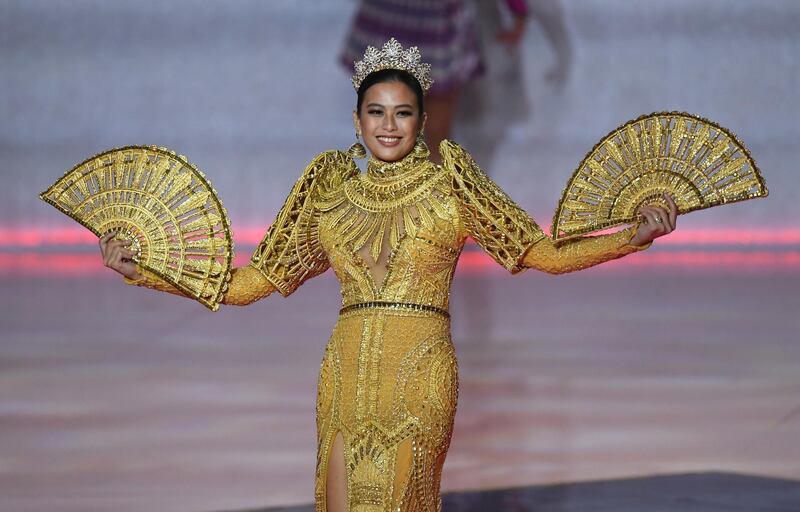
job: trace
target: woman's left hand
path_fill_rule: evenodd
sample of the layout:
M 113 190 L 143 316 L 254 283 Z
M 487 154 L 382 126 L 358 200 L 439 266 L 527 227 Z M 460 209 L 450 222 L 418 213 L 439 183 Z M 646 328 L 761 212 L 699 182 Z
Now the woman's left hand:
M 639 213 L 644 216 L 644 221 L 639 224 L 636 234 L 631 239 L 629 244 L 637 246 L 645 244 L 653 240 L 658 237 L 665 235 L 671 232 L 675 229 L 678 210 L 677 206 L 670 194 L 664 192 L 664 196 L 669 206 L 669 210 L 656 206 L 644 206 L 640 208 Z

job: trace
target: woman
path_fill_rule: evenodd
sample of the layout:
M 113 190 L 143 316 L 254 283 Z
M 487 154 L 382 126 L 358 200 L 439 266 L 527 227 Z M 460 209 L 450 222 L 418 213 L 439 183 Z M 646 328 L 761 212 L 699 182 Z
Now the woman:
M 369 48 L 352 81 L 359 94 L 352 120 L 371 153 L 366 173 L 360 173 L 350 153 L 329 150 L 317 156 L 305 170 L 247 266 L 235 268 L 222 304 L 245 305 L 278 291 L 286 297 L 308 279 L 332 267 L 340 282 L 344 305 L 325 350 L 318 383 L 317 412 L 318 449 L 315 492 L 317 510 L 440 510 L 439 478 L 449 445 L 457 401 L 458 377 L 447 309 L 452 276 L 466 239 L 471 237 L 512 274 L 533 268 L 556 274 L 577 270 L 648 248 L 654 239 L 675 229 L 677 209 L 671 197 L 666 197 L 671 208 L 645 207 L 640 211 L 646 221 L 616 233 L 574 240 L 557 248 L 541 228 L 477 167 L 471 157 L 455 143 L 443 141 L 440 148 L 444 165 L 433 164 L 422 138 L 426 119 L 422 95 L 430 85 L 429 67 L 421 62 L 416 47 L 405 51 L 393 38 L 380 51 Z M 99 241 L 105 265 L 123 274 L 127 283 L 179 294 L 183 293 L 129 259 L 134 253 L 107 235 Z M 353 155 L 364 151 L 354 144 Z

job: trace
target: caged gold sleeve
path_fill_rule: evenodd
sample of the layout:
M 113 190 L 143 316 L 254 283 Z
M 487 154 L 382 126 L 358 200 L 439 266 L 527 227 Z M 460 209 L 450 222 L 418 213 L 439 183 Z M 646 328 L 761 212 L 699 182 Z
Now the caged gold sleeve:
M 322 273 L 329 268 L 329 262 L 320 242 L 319 223 L 319 202 L 341 186 L 344 180 L 357 174 L 358 170 L 353 161 L 342 152 L 331 150 L 318 155 L 307 167 L 293 187 L 275 221 L 271 226 L 251 257 L 251 266 L 259 270 L 276 288 L 282 295 L 287 296 L 294 292 L 303 282 Z
M 542 230 L 536 222 L 521 208 L 490 178 L 481 170 L 469 154 L 454 142 L 444 141 L 441 149 L 444 165 L 452 174 L 453 188 L 460 201 L 462 215 L 469 234 L 493 259 L 513 274 L 532 268 L 553 274 L 560 274 L 584 269 L 627 254 L 650 248 L 652 241 L 637 247 L 628 243 L 636 231 L 636 225 L 615 233 L 597 236 L 577 238 L 558 244 Z

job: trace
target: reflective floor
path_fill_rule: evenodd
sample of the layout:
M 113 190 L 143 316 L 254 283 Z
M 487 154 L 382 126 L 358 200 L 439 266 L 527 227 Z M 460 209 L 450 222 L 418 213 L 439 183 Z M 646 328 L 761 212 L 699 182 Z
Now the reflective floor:
M 800 275 L 792 270 L 773 269 L 649 268 L 635 262 L 669 252 L 654 245 L 651 250 L 608 265 L 560 276 L 531 272 L 513 277 L 491 267 L 462 265 L 456 275 L 451 312 L 461 383 L 454 434 L 442 481 L 444 491 L 474 490 L 677 473 L 715 471 L 800 479 L 800 293 Z M 224 307 L 216 314 L 187 299 L 124 285 L 96 262 L 95 272 L 81 278 L 7 277 L 0 292 L 4 328 L 0 356 L 0 494 L 6 510 L 112 510 L 209 511 L 307 504 L 312 500 L 315 451 L 314 406 L 316 380 L 325 342 L 336 317 L 338 285 L 329 273 L 309 282 L 290 298 L 271 297 L 248 307 Z
M 549 512 L 676 512 L 728 512 L 732 511 L 795 512 L 800 504 L 800 482 L 727 473 L 698 473 L 647 477 L 567 484 L 543 485 L 469 492 L 453 492 L 443 494 L 443 512 L 524 511 Z M 250 512 L 314 512 L 313 506 L 263 509 Z

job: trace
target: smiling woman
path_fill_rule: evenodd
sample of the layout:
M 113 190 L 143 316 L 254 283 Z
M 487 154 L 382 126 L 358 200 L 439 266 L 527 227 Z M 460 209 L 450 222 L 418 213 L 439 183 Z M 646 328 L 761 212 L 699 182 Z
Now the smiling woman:
M 458 369 L 450 334 L 449 297 L 453 273 L 466 240 L 471 237 L 497 262 L 513 274 L 533 268 L 555 274 L 582 269 L 648 248 L 655 237 L 674 230 L 676 210 L 653 207 L 643 212 L 648 221 L 613 234 L 575 239 L 560 247 L 478 167 L 469 154 L 452 141 L 443 141 L 439 148 L 444 164 L 433 163 L 421 136 L 426 120 L 422 95 L 432 82 L 416 48 L 405 50 L 392 38 L 380 51 L 369 47 L 352 80 L 359 96 L 353 120 L 371 153 L 365 174 L 360 172 L 350 153 L 332 150 L 321 153 L 309 164 L 246 266 L 235 268 L 222 304 L 246 305 L 275 292 L 288 297 L 304 282 L 332 267 L 340 283 L 343 304 L 320 367 L 317 401 L 317 454 L 315 494 L 317 511 L 373 511 L 441 510 L 440 486 L 441 472 L 450 443 L 458 395 Z M 182 295 L 179 291 L 130 259 L 133 253 L 116 240 L 102 239 L 101 247 L 106 265 L 125 275 L 125 282 Z

